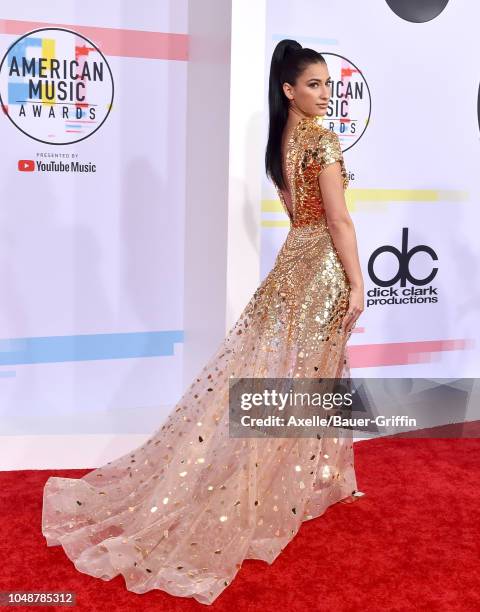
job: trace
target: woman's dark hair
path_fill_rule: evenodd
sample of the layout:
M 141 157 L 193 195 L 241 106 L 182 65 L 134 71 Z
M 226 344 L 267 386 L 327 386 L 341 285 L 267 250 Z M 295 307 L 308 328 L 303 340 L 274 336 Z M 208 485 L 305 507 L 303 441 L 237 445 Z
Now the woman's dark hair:
M 267 174 L 280 189 L 285 189 L 286 185 L 282 169 L 281 147 L 283 131 L 288 117 L 289 101 L 283 90 L 283 83 L 287 82 L 291 85 L 295 85 L 298 77 L 309 64 L 319 62 L 326 63 L 322 55 L 316 51 L 308 48 L 304 48 L 295 40 L 284 39 L 277 44 L 272 56 L 269 79 L 269 130 L 265 156 L 265 166 Z

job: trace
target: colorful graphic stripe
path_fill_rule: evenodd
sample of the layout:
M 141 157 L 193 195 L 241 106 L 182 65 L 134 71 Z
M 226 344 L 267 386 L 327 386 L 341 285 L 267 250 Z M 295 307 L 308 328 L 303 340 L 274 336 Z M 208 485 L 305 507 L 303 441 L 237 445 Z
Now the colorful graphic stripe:
M 446 351 L 462 351 L 474 348 L 474 341 L 470 339 L 454 339 L 450 340 L 437 340 L 393 343 L 384 343 L 364 345 L 348 346 L 347 350 L 351 368 L 358 368 L 403 365 L 408 365 L 424 363 L 430 363 L 438 359 L 439 354 Z
M 349 212 L 386 212 L 390 203 L 394 202 L 417 203 L 450 202 L 460 202 L 468 200 L 469 196 L 468 191 L 456 190 L 412 189 L 358 189 L 352 188 L 345 191 L 345 199 Z M 264 218 L 261 223 L 262 227 L 289 227 L 290 223 L 284 211 L 279 199 L 264 199 L 261 203 L 262 214 L 276 214 L 281 213 L 281 218 Z
M 55 49 L 56 41 L 49 38 L 41 38 L 42 50 L 42 58 L 50 60 L 55 58 Z M 46 87 L 44 87 L 43 92 L 42 103 L 52 106 L 55 104 L 55 99 L 49 101 L 46 96 Z M 49 63 L 46 65 L 50 65 Z
M 7 366 L 25 364 L 112 359 L 119 359 L 145 357 L 170 356 L 174 354 L 174 344 L 184 342 L 184 334 L 183 330 L 166 331 L 96 334 L 38 337 L 16 338 L 0 340 L 0 365 Z
M 148 357 L 169 356 L 174 354 L 174 344 L 184 342 L 184 330 L 171 331 L 143 332 L 108 334 L 90 334 L 86 335 L 19 338 L 0 340 L 0 365 L 8 366 L 25 364 Z M 474 347 L 474 341 L 470 339 L 455 339 L 451 340 L 436 340 L 347 346 L 351 369 L 358 368 L 427 363 L 434 361 L 438 354 L 447 351 L 469 350 Z M 355 334 L 364 333 L 365 329 L 360 327 L 353 330 Z M 0 372 L 0 377 L 14 376 L 14 373 Z
M 130 57 L 184 61 L 188 60 L 188 47 L 189 35 L 183 34 L 168 33 L 116 28 L 109 28 L 45 22 L 0 19 L 0 34 L 23 35 L 30 31 L 42 28 L 62 28 L 75 31 L 89 39 L 97 45 L 105 55 L 111 56 Z

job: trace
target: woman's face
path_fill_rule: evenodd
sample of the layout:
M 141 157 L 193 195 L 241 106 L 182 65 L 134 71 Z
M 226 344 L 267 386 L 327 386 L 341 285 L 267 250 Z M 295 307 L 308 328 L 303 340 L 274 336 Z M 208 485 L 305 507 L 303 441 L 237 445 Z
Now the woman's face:
M 331 95 L 331 87 L 332 81 L 329 75 L 328 68 L 326 64 L 322 62 L 310 63 L 299 76 L 295 85 L 284 83 L 283 88 L 285 94 L 289 100 L 291 108 L 295 110 L 303 116 L 326 115 L 329 100 Z

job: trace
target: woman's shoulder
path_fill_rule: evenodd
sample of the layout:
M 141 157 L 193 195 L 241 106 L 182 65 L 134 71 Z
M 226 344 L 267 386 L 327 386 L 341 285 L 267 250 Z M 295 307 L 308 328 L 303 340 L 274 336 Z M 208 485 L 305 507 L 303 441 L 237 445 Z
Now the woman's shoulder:
M 322 125 L 316 132 L 316 145 L 319 150 L 322 154 L 332 154 L 341 155 L 341 146 L 338 134 L 332 130 L 325 128 Z
M 313 159 L 318 161 L 333 157 L 338 158 L 341 156 L 341 147 L 338 135 L 333 131 L 325 127 L 318 121 L 312 118 L 307 118 L 301 127 L 303 136 L 300 137 L 300 147 L 305 151 L 310 153 Z
M 338 135 L 333 131 L 327 128 L 322 125 L 322 116 L 308 117 L 303 121 L 302 130 L 304 133 L 305 137 L 318 143 L 326 146 L 331 145 L 335 145 L 339 143 Z

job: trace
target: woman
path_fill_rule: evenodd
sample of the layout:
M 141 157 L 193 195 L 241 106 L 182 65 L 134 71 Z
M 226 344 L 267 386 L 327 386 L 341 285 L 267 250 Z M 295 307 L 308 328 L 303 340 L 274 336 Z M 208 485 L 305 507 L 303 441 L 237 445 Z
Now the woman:
M 61 545 L 79 571 L 107 580 L 122 573 L 127 589 L 140 594 L 156 588 L 178 596 L 191 597 L 210 605 L 234 578 L 245 558 L 262 559 L 271 564 L 305 521 L 322 515 L 329 506 L 340 501 L 353 501 L 356 488 L 352 440 L 346 437 L 276 438 L 229 438 L 228 398 L 230 377 L 274 378 L 339 377 L 350 374 L 344 348 L 363 306 L 363 286 L 353 227 L 343 197 L 348 181 L 337 136 L 318 123 L 318 117 L 325 113 L 330 94 L 328 69 L 322 55 L 286 39 L 277 45 L 272 58 L 269 88 L 270 128 L 266 156 L 267 174 L 273 179 L 292 226 L 272 268 L 215 354 L 191 384 L 162 427 L 141 447 L 77 479 L 50 477 L 45 485 L 42 527 L 48 546 Z

